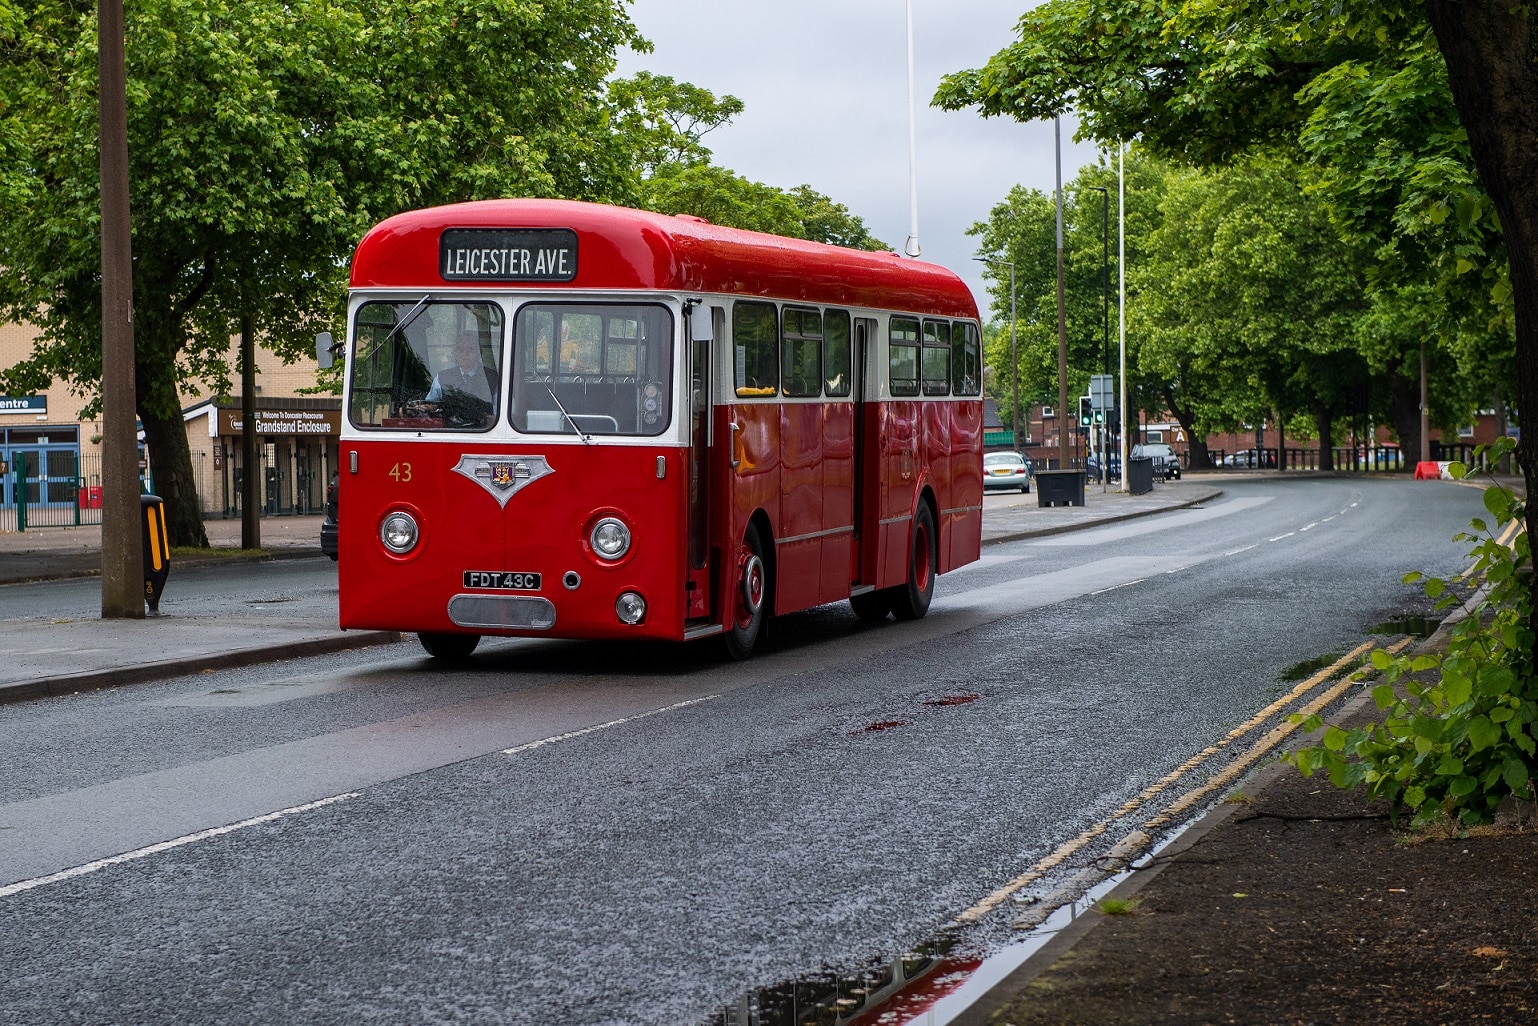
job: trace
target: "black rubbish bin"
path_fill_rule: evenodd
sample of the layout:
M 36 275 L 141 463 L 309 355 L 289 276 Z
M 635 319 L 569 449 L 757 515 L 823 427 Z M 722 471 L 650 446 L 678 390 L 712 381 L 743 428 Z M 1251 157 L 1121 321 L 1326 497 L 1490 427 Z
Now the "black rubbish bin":
M 1039 507 L 1085 505 L 1085 472 L 1079 469 L 1037 471 L 1035 475 Z
M 1153 490 L 1154 484 L 1153 457 L 1129 457 L 1128 464 L 1128 483 L 1131 494 L 1145 494 Z

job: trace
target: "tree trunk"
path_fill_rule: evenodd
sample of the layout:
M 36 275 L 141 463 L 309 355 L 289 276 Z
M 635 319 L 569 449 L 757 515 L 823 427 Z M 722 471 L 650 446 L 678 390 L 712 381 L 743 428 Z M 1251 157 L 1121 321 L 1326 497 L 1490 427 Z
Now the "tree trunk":
M 1538 159 L 1534 159 L 1533 145 L 1538 136 L 1538 37 L 1529 7 L 1504 0 L 1426 0 L 1426 12 L 1447 65 L 1449 82 L 1476 168 L 1498 214 L 1508 255 L 1515 316 L 1516 407 L 1520 415 L 1538 412 L 1538 203 Z M 1538 495 L 1538 461 L 1533 454 L 1533 431 L 1525 431 L 1517 450 L 1528 496 Z M 1534 594 L 1528 621 L 1534 638 L 1538 640 L 1538 575 L 1532 575 Z M 1529 502 L 1526 514 L 1529 537 L 1538 536 L 1538 505 Z
M 1505 438 L 1508 432 L 1509 420 L 1509 414 L 1504 397 L 1499 389 L 1494 389 L 1493 394 L 1495 429 L 1497 439 Z M 1511 474 L 1511 462 L 1509 456 L 1504 456 L 1491 472 L 1507 475 Z
M 1332 410 L 1329 404 L 1316 400 L 1312 405 L 1312 412 L 1315 422 L 1319 448 L 1319 469 L 1323 471 L 1334 471 Z
M 1398 438 L 1404 459 L 1402 469 L 1408 470 L 1412 468 L 1420 447 L 1420 397 L 1418 373 L 1412 378 L 1400 373 L 1398 367 L 1391 367 L 1385 376 L 1389 397 L 1389 408 L 1390 422 Z M 1368 439 L 1369 448 L 1375 445 L 1375 439 Z
M 1212 469 L 1212 463 L 1204 435 L 1199 435 L 1195 428 L 1196 415 L 1194 407 L 1182 408 L 1176 400 L 1173 388 L 1166 386 L 1162 390 L 1166 407 L 1181 426 L 1189 442 L 1188 470 L 1201 470 Z
M 1212 469 L 1212 464 L 1210 453 L 1205 438 L 1192 433 L 1190 429 L 1186 427 L 1186 435 L 1189 440 L 1188 463 L 1187 469 Z
M 1286 447 L 1285 424 L 1285 413 L 1279 409 L 1275 415 L 1277 427 L 1277 446 L 1278 450 L 1277 469 L 1281 471 L 1286 471 Z
M 139 414 L 144 430 L 154 489 L 163 500 L 169 541 L 172 546 L 208 547 L 191 461 L 185 423 L 179 412 L 171 418 L 160 417 L 141 408 Z

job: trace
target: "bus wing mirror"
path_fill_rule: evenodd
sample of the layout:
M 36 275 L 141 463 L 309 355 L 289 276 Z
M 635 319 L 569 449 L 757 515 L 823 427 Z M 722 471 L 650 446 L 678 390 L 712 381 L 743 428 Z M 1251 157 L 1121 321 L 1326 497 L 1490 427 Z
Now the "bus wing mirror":
M 703 303 L 695 303 L 689 307 L 689 320 L 690 336 L 693 341 L 700 342 L 709 342 L 713 340 L 713 321 L 711 308 Z
M 332 334 L 328 332 L 317 333 L 315 340 L 317 361 L 321 369 L 327 369 L 334 365 L 335 359 L 335 348 Z

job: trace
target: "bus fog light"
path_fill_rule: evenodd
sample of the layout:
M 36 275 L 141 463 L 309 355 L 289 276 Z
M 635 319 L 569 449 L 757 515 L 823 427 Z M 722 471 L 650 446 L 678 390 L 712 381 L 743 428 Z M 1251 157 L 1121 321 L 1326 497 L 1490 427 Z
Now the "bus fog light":
M 604 517 L 593 527 L 590 537 L 590 542 L 595 553 L 602 559 L 609 561 L 615 561 L 623 557 L 628 551 L 631 545 L 631 535 L 627 526 L 615 517 Z
M 633 592 L 625 592 L 619 596 L 616 605 L 616 613 L 620 621 L 627 624 L 634 625 L 639 624 L 644 619 L 646 608 L 645 600 L 638 594 Z
M 419 530 L 416 521 L 408 513 L 396 511 L 388 515 L 381 524 L 380 537 L 386 548 L 397 554 L 404 554 L 412 550 L 419 542 Z

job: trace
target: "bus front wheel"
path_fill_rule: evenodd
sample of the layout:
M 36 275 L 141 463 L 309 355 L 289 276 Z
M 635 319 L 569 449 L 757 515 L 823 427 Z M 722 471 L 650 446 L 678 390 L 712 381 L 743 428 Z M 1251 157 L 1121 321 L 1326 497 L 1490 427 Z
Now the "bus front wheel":
M 920 502 L 914 523 L 907 584 L 890 589 L 892 611 L 897 620 L 915 620 L 925 617 L 933 597 L 937 562 L 937 540 L 933 516 L 927 504 Z
M 868 622 L 880 622 L 885 620 L 891 612 L 890 597 L 885 591 L 872 591 L 850 596 L 849 603 L 858 619 Z
M 767 571 L 763 559 L 763 548 L 756 525 L 750 524 L 747 528 L 736 561 L 736 585 L 732 590 L 732 620 L 724 636 L 725 647 L 728 655 L 735 660 L 748 659 L 763 629 L 769 590 Z
M 429 633 L 419 633 L 418 638 L 424 649 L 434 658 L 446 662 L 457 662 L 467 659 L 475 649 L 481 639 L 479 635 L 469 634 Z

